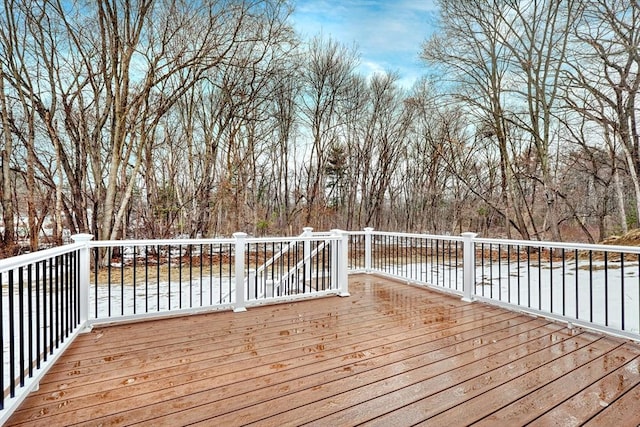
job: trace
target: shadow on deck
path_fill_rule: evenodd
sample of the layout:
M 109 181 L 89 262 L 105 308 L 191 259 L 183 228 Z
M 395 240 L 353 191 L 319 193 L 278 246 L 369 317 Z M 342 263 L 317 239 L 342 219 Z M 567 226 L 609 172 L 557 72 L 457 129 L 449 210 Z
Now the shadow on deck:
M 298 425 L 308 423 L 333 426 L 365 423 L 373 425 L 464 425 L 476 422 L 489 425 L 518 425 L 530 422 L 540 425 L 573 425 L 588 421 L 598 425 L 638 425 L 640 421 L 640 345 L 479 303 L 466 303 L 455 297 L 369 275 L 350 276 L 350 298 L 335 297 L 251 308 L 245 313 L 221 312 L 99 328 L 78 337 L 6 425 L 129 425 L 138 423 L 152 425 Z

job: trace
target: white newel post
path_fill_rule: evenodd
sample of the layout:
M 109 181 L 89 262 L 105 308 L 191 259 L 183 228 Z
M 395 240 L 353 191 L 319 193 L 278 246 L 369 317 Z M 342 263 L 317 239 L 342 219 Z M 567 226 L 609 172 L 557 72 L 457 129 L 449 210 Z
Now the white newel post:
M 340 240 L 336 241 L 336 250 L 331 251 L 333 254 L 332 259 L 334 260 L 333 265 L 333 276 L 337 281 L 339 291 L 338 295 L 345 297 L 350 296 L 348 288 L 348 255 L 349 245 L 348 234 L 341 230 L 336 229 L 331 230 L 332 234 L 340 237 Z
M 90 251 L 88 242 L 92 240 L 94 236 L 92 234 L 84 233 L 70 236 L 75 243 L 83 243 L 84 245 L 79 252 L 79 263 L 80 267 L 79 275 L 80 287 L 79 291 L 80 313 L 80 323 L 85 331 L 91 330 L 86 327 L 89 315 L 90 273 Z
M 466 232 L 461 234 L 464 240 L 463 241 L 463 296 L 462 301 L 471 302 L 474 300 L 475 288 L 474 278 L 475 274 L 475 245 L 473 240 L 477 235 L 477 233 L 470 232 Z
M 232 235 L 236 239 L 235 246 L 235 305 L 233 311 L 236 312 L 241 312 L 246 311 L 245 284 L 244 270 L 245 244 L 247 234 L 242 232 L 237 232 Z
M 370 274 L 372 267 L 372 231 L 375 229 L 371 227 L 364 227 L 365 235 L 365 271 Z
M 303 244 L 304 246 L 304 252 L 305 280 L 312 284 L 311 277 L 311 240 L 305 240 Z M 303 227 L 303 237 L 308 238 L 312 237 L 312 233 L 313 229 L 312 227 Z M 306 283 L 303 283 L 303 286 L 306 286 Z

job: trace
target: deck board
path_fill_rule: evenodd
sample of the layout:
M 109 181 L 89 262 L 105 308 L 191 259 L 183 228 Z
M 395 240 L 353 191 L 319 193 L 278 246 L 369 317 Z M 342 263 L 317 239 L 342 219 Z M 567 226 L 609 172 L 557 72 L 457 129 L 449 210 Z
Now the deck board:
M 29 396 L 6 425 L 232 425 L 378 425 L 464 425 L 476 422 L 486 425 L 509 424 L 557 425 L 590 422 L 596 425 L 639 424 L 640 416 L 637 400 L 640 396 L 640 345 L 480 303 L 465 303 L 456 297 L 368 275 L 350 276 L 350 298 L 334 297 L 253 308 L 244 313 L 220 312 L 96 328 L 90 333 L 80 335 L 41 382 L 39 390 Z

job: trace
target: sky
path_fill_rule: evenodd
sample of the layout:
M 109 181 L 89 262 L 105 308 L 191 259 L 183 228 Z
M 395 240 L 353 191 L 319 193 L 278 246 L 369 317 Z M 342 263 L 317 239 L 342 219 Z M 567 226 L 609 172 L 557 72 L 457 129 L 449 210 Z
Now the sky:
M 358 71 L 365 76 L 369 76 L 376 72 L 397 71 L 400 76 L 400 84 L 408 89 L 421 76 L 426 73 L 426 68 L 419 58 L 420 49 L 422 44 L 434 30 L 437 20 L 437 9 L 436 0 L 296 0 L 295 10 L 291 18 L 295 28 L 306 40 L 320 34 L 338 41 L 349 47 L 355 44 L 360 54 L 360 63 Z

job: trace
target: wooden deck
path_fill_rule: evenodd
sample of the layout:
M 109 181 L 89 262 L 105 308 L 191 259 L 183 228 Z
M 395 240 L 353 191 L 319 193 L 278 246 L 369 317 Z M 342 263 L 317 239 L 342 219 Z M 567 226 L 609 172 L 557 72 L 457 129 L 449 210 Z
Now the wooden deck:
M 584 423 L 607 426 L 639 425 L 640 421 L 640 345 L 576 329 L 570 330 L 564 325 L 477 303 L 469 304 L 451 296 L 371 276 L 359 275 L 350 277 L 351 298 L 336 297 L 248 309 L 245 313 L 223 312 L 101 328 L 80 336 L 13 416 L 7 425 L 184 425 L 229 426 L 249 424 L 275 426 L 310 424 L 328 426 L 365 424 L 382 426 L 427 425 L 465 425 L 477 422 L 483 425 L 577 425 Z

